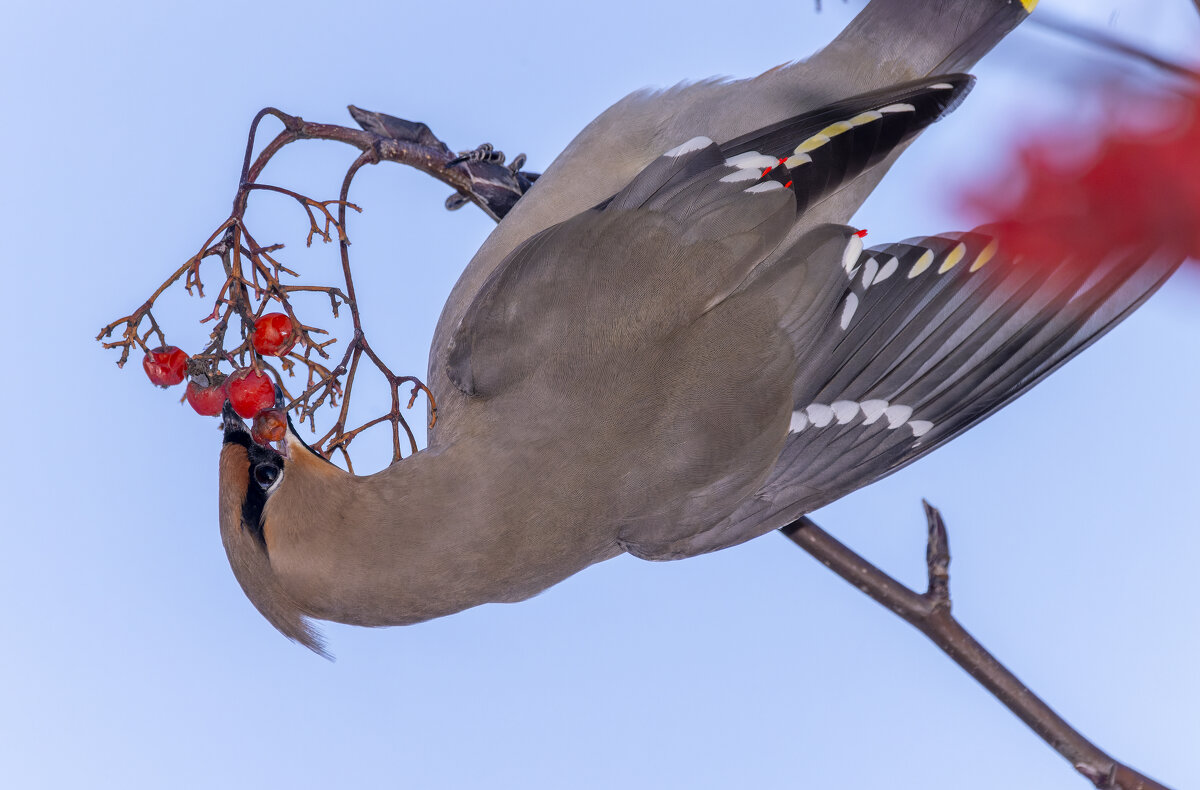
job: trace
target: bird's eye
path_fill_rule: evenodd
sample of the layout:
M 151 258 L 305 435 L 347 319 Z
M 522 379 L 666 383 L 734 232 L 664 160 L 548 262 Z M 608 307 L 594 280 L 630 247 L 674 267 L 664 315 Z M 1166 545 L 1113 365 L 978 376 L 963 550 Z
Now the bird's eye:
M 265 490 L 271 487 L 279 477 L 280 471 L 276 466 L 268 464 L 259 464 L 254 468 L 253 475 L 256 482 L 261 488 Z

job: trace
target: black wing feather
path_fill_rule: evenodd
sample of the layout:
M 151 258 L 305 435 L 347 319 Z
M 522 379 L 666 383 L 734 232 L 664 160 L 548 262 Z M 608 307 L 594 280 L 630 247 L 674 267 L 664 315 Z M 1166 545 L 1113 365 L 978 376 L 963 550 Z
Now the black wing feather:
M 805 352 L 797 382 L 795 428 L 758 502 L 734 518 L 761 520 L 774 512 L 798 516 L 903 467 L 992 414 L 1092 343 L 1151 295 L 1181 262 L 1148 246 L 1124 250 L 1088 267 L 1070 261 L 1048 268 L 1020 264 L 999 253 L 982 264 L 994 246 L 984 228 L 971 233 L 932 237 L 863 251 L 848 275 L 848 282 L 826 325 Z M 894 262 L 890 275 L 881 282 L 867 276 Z M 845 321 L 847 299 L 858 303 L 849 321 Z

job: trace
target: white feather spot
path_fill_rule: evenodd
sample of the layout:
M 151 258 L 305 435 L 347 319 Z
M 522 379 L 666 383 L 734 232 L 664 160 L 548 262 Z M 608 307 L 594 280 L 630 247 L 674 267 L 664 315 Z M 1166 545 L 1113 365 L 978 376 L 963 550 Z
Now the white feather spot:
M 777 190 L 784 189 L 783 185 L 777 181 L 773 180 L 767 180 L 755 185 L 744 190 L 743 191 L 747 193 L 762 193 Z
M 897 103 L 879 109 L 878 111 L 883 114 L 903 112 L 915 112 L 915 108 L 914 105 L 906 103 Z
M 745 169 L 749 168 L 760 169 L 767 167 L 773 167 L 778 164 L 778 158 L 767 156 L 755 151 L 751 151 L 736 155 L 726 160 L 724 165 L 741 169 Z
M 961 242 L 950 251 L 937 271 L 938 274 L 943 274 L 950 270 L 962 260 L 966 252 L 966 245 Z
M 951 83 L 938 83 L 927 86 L 931 89 L 942 90 L 953 89 L 954 86 Z
M 852 234 L 848 241 L 842 257 L 842 267 L 849 275 L 853 270 L 856 265 L 863 248 L 863 239 L 855 234 Z
M 732 183 L 742 181 L 761 179 L 761 175 L 757 169 L 740 169 L 720 179 L 720 182 L 727 183 Z
M 836 418 L 837 424 L 845 424 L 850 422 L 859 412 L 860 406 L 858 402 L 847 400 L 840 400 L 829 404 Z
M 704 148 L 714 143 L 711 139 L 705 136 L 697 136 L 667 151 L 663 156 L 672 157 L 678 157 Z
M 864 415 L 864 424 L 872 424 L 878 420 L 885 412 L 889 405 L 888 401 L 880 399 L 872 399 L 870 400 L 862 401 L 860 405 Z
M 809 425 L 809 420 L 804 411 L 798 410 L 792 412 L 789 424 L 789 433 L 797 433 L 802 431 Z
M 862 283 L 864 290 L 868 289 L 873 283 L 879 271 L 879 265 L 874 257 L 868 259 L 863 268 Z
M 892 405 L 887 408 L 884 413 L 888 421 L 888 429 L 894 429 L 907 422 L 912 415 L 913 411 L 911 407 L 903 405 Z
M 905 405 L 890 405 L 888 401 L 880 399 L 868 399 L 860 402 L 841 398 L 828 405 L 817 403 L 810 404 L 802 410 L 793 411 L 789 423 L 789 433 L 800 432 L 809 426 L 823 428 L 835 422 L 839 425 L 849 424 L 861 413 L 863 417 L 863 425 L 875 424 L 881 417 L 885 418 L 889 431 L 907 425 L 912 430 L 914 438 L 923 436 L 935 426 L 933 422 L 925 420 L 910 420 L 914 409 Z
M 810 156 L 806 154 L 794 154 L 785 160 L 784 164 L 788 169 L 793 169 L 805 164 L 813 162 Z
M 918 420 L 908 422 L 909 427 L 912 429 L 914 437 L 918 437 L 922 436 L 926 433 L 933 427 L 933 423 L 929 421 Z
M 935 259 L 934 253 L 930 250 L 926 250 L 920 257 L 914 265 L 908 274 L 908 278 L 913 278 L 921 274 L 928 269 Z
M 840 326 L 842 330 L 847 329 L 859 304 L 858 295 L 851 293 L 846 296 L 840 321 Z
M 834 417 L 834 413 L 830 406 L 822 404 L 815 403 L 807 406 L 805 409 L 807 416 L 812 425 L 821 428 L 825 427 L 831 423 Z
M 883 266 L 873 280 L 873 284 L 878 284 L 889 277 L 897 271 L 898 267 L 898 260 L 890 255 L 888 260 Z

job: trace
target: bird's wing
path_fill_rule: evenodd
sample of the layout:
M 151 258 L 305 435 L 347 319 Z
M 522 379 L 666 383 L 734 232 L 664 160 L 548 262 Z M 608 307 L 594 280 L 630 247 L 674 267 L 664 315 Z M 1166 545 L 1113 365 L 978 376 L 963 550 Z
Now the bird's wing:
M 702 136 L 681 142 L 653 161 L 621 191 L 594 208 L 538 234 L 518 247 L 491 275 L 467 309 L 447 351 L 447 371 L 450 379 L 464 394 L 492 394 L 554 347 L 565 326 L 577 333 L 589 331 L 583 316 L 599 314 L 598 331 L 628 335 L 630 327 L 604 326 L 604 322 L 625 322 L 621 303 L 603 304 L 604 294 L 629 294 L 635 281 L 662 293 L 659 301 L 626 297 L 626 311 L 645 310 L 647 323 L 693 320 L 737 289 L 792 228 L 802 213 L 887 157 L 888 153 L 954 108 L 972 86 L 971 77 L 959 74 L 929 78 L 852 97 L 767 127 L 720 145 Z
M 590 210 L 535 236 L 523 245 L 497 270 L 468 309 L 448 348 L 447 376 L 464 394 L 493 397 L 564 357 L 574 357 L 576 366 L 604 366 L 614 348 L 624 350 L 663 335 L 698 316 L 713 293 L 732 291 L 746 272 L 780 242 L 795 220 L 795 200 L 775 181 L 757 190 L 760 172 L 755 168 L 749 181 L 721 182 L 722 174 L 744 172 L 727 165 L 716 144 L 704 138 L 689 142 L 653 163 L 644 174 L 602 208 Z
M 572 140 L 488 237 L 455 284 L 439 318 L 430 350 L 428 384 L 437 395 L 439 419 L 428 440 L 434 444 L 454 439 L 458 423 L 453 417 L 468 401 L 445 377 L 448 347 L 467 309 L 496 268 L 522 243 L 539 232 L 576 215 L 621 190 L 662 151 L 700 134 L 715 140 L 729 140 L 844 97 L 935 74 L 965 71 L 1027 16 L 1033 0 L 872 0 L 832 43 L 811 56 L 745 80 L 705 80 L 683 83 L 667 90 L 635 92 L 601 113 Z M 846 223 L 895 159 L 894 155 L 823 204 L 823 222 Z M 784 30 L 797 21 L 786 14 L 779 19 L 742 19 L 728 28 L 728 36 L 758 35 L 750 30 Z
M 813 308 L 797 312 L 788 330 L 801 353 L 794 391 L 794 410 L 785 447 L 763 488 L 732 515 L 680 552 L 697 553 L 727 546 L 769 531 L 909 464 L 1001 408 L 1095 341 L 1149 297 L 1183 260 L 1148 244 L 1114 251 L 1102 261 L 1063 261 L 1050 266 L 1012 259 L 983 226 L 973 231 L 910 240 L 863 250 L 849 227 L 828 235 L 822 263 L 830 280 L 842 284 L 823 288 L 824 318 L 815 321 Z

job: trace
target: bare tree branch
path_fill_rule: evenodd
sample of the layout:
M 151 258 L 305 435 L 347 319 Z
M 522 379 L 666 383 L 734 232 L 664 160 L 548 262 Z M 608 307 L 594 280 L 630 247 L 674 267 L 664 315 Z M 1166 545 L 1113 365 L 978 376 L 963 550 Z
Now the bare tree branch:
M 894 579 L 838 541 L 806 516 L 781 529 L 783 534 L 845 580 L 916 627 L 1087 778 L 1101 790 L 1168 790 L 1164 786 L 1115 760 L 1084 737 L 1028 688 L 967 632 L 952 615 L 949 588 L 949 554 L 946 528 L 938 510 L 925 501 L 928 530 L 927 556 L 928 588 L 925 593 L 917 593 Z
M 403 415 L 423 392 L 430 401 L 430 426 L 436 421 L 437 409 L 430 391 L 417 377 L 395 375 L 372 348 L 362 328 L 349 257 L 347 209 L 362 211 L 347 198 L 354 176 L 364 166 L 390 160 L 418 168 L 454 188 L 448 209 L 473 202 L 498 222 L 539 176 L 522 170 L 523 153 L 506 166 L 504 154 L 486 143 L 471 151 L 455 153 L 422 124 L 351 107 L 350 113 L 363 129 L 308 122 L 269 106 L 257 113 L 251 123 L 231 214 L 207 239 L 196 254 L 176 269 L 137 310 L 103 327 L 96 338 L 107 348 L 120 349 L 119 367 L 124 365 L 134 347 L 148 353 L 151 335 L 163 346 L 167 339 L 151 311 L 157 299 L 181 278 L 186 291 L 204 297 L 200 265 L 209 258 L 220 260 L 225 279 L 204 322 L 213 321 L 208 346 L 188 358 L 187 373 L 201 387 L 220 386 L 226 377 L 218 368 L 222 363 L 269 371 L 284 397 L 284 406 L 315 430 L 317 408 L 326 404 L 339 410 L 333 427 L 312 446 L 327 458 L 339 451 L 352 471 L 348 447 L 363 430 L 385 422 L 392 426 L 393 463 L 402 457 L 402 433 L 410 454 L 417 451 L 417 438 Z M 343 285 L 316 285 L 282 280 L 299 276 L 277 257 L 283 244 L 259 244 L 244 221 L 250 194 L 256 192 L 277 193 L 298 202 L 308 222 L 306 246 L 317 236 L 324 242 L 339 240 Z M 304 139 L 332 140 L 355 146 L 361 153 L 347 170 L 338 199 L 318 201 L 284 187 L 257 182 L 268 163 L 285 145 Z M 306 292 L 325 293 L 334 319 L 341 305 L 349 307 L 354 330 L 339 363 L 331 367 L 318 360 L 329 359 L 328 347 L 337 339 L 316 340 L 314 335 L 327 335 L 326 330 L 301 321 L 292 304 L 291 295 Z M 388 382 L 392 402 L 388 412 L 351 429 L 348 423 L 350 397 L 360 360 L 364 356 Z M 262 358 L 253 347 L 251 327 L 276 303 L 289 320 L 296 342 L 278 358 Z M 280 121 L 285 128 L 254 156 L 260 123 L 270 116 Z M 285 380 L 299 364 L 307 370 L 301 393 L 293 397 Z M 240 321 L 240 338 L 227 344 L 226 336 L 235 315 Z M 411 387 L 406 405 L 402 405 L 401 387 Z M 103 343 L 119 329 L 119 339 Z
M 1106 32 L 1050 15 L 1037 14 L 1030 17 L 1030 22 L 1050 30 L 1090 44 L 1097 47 L 1141 62 L 1166 73 L 1200 83 L 1200 73 L 1111 35 Z M 1199 10 L 1200 0 L 1193 0 Z

